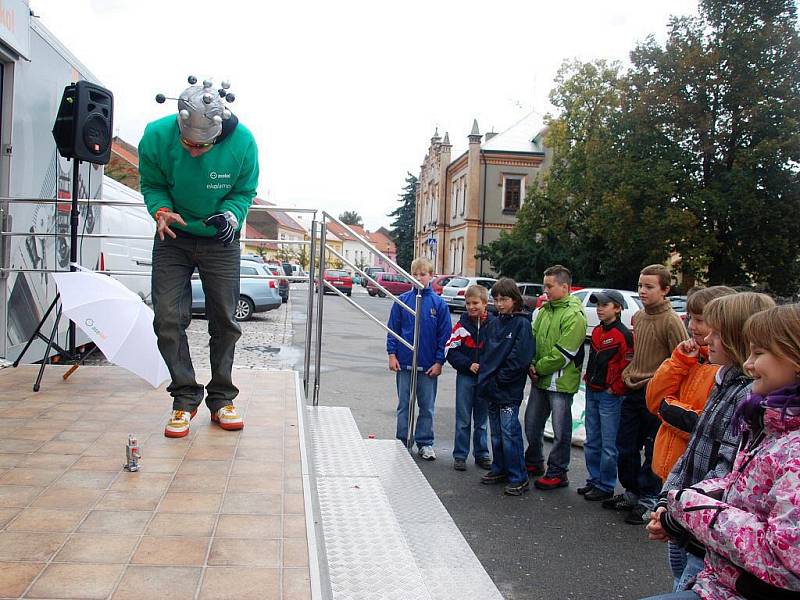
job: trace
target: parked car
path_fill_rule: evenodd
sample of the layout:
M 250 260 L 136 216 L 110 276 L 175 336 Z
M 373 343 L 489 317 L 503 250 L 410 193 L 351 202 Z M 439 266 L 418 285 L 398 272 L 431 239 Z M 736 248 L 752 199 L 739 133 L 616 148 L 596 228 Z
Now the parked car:
M 590 338 L 594 327 L 598 326 L 600 321 L 597 315 L 596 303 L 591 301 L 591 297 L 594 292 L 600 292 L 604 288 L 583 288 L 571 294 L 581 300 L 587 317 L 587 331 L 586 336 Z M 643 305 L 639 297 L 637 292 L 626 290 L 617 290 L 622 295 L 625 302 L 621 316 L 621 321 L 630 329 L 632 329 L 631 320 L 633 316 Z
M 533 312 L 540 305 L 536 304 L 540 297 L 544 295 L 544 288 L 542 284 L 538 283 L 520 282 L 517 285 L 523 298 L 524 305 L 529 311 Z
M 284 273 L 281 268 L 275 265 L 267 265 L 272 274 L 277 276 L 281 276 L 281 279 L 277 280 L 279 293 L 283 303 L 288 302 L 289 294 L 289 281 L 282 277 Z
M 431 287 L 436 294 L 441 295 L 444 287 L 457 275 L 439 275 L 434 277 L 430 284 Z
M 324 280 L 328 282 L 339 291 L 348 296 L 351 296 L 353 284 L 352 279 L 346 270 L 335 269 L 327 269 L 324 273 Z M 328 293 L 327 286 L 323 291 L 324 293 Z M 314 289 L 318 289 L 316 285 Z
M 492 278 L 482 277 L 454 277 L 443 289 L 441 297 L 448 306 L 451 312 L 461 311 L 465 310 L 465 292 L 468 287 L 475 284 L 485 286 L 489 291 L 497 280 Z M 493 300 L 489 294 L 489 310 L 494 310 Z
M 368 275 L 374 279 L 377 274 L 385 270 L 381 267 L 370 266 L 362 269 Z M 369 280 L 365 278 L 361 278 L 361 283 L 362 287 L 366 287 Z
M 684 323 L 684 324 L 688 324 L 687 304 L 687 296 L 677 295 L 675 296 L 670 296 L 667 298 L 670 302 L 673 309 L 678 315 Z
M 395 273 L 379 272 L 372 277 L 389 292 L 396 296 L 412 289 L 413 285 L 405 276 Z M 386 296 L 384 292 L 376 286 L 373 282 L 369 281 L 366 287 L 370 296 L 378 296 L 382 298 Z
M 282 302 L 278 289 L 278 283 L 273 279 L 264 279 L 259 277 L 273 275 L 266 265 L 255 261 L 243 260 L 240 267 L 240 294 L 235 313 L 236 321 L 247 321 L 257 312 L 264 312 L 279 308 Z M 196 273 L 191 279 L 192 303 L 192 314 L 205 314 L 205 297 L 199 277 Z

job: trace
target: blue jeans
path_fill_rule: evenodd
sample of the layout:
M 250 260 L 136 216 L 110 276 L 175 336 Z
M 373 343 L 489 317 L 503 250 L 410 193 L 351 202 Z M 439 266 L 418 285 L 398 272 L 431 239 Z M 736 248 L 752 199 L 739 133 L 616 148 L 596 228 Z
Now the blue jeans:
M 694 583 L 698 575 L 704 568 L 704 559 L 687 552 L 686 557 L 686 564 L 680 578 L 675 585 L 674 591 L 684 591 L 691 587 Z
M 631 499 L 638 499 L 639 503 L 651 510 L 655 505 L 662 486 L 661 479 L 651 470 L 655 437 L 660 426 L 660 419 L 649 412 L 646 405 L 645 389 L 630 391 L 622 400 L 620 423 L 617 437 L 618 459 L 618 475 L 620 483 L 625 489 Z M 644 462 L 641 458 L 642 449 L 644 449 Z
M 433 446 L 434 442 L 433 419 L 438 377 L 429 377 L 422 371 L 418 371 L 417 378 L 417 399 L 418 413 L 414 433 L 414 440 L 418 448 L 425 446 Z M 398 397 L 396 438 L 406 444 L 408 436 L 409 405 L 411 390 L 411 377 L 412 373 L 410 369 L 402 369 L 396 373 L 396 382 Z
M 217 239 L 168 238 L 161 240 L 155 237 L 152 255 L 152 297 L 154 313 L 154 326 L 159 350 L 170 372 L 171 382 L 167 389 L 173 397 L 173 410 L 194 411 L 203 400 L 203 386 L 197 383 L 191 359 L 185 330 L 191 321 L 191 277 L 196 267 L 203 286 L 210 339 L 209 347 L 211 380 L 206 387 L 206 404 L 212 413 L 231 403 L 239 392 L 231 380 L 235 345 L 242 332 L 234 316 L 239 296 L 240 250 L 238 243 L 225 247 Z
M 699 600 L 700 596 L 692 591 L 684 591 L 682 592 L 670 593 L 657 596 L 649 597 L 641 600 Z
M 529 398 L 524 419 L 528 447 L 525 453 L 525 461 L 527 465 L 540 467 L 544 467 L 543 440 L 544 428 L 548 417 L 552 414 L 552 422 L 554 434 L 553 444 L 548 459 L 547 476 L 565 475 L 569 468 L 572 433 L 572 418 L 571 409 L 573 394 L 543 390 L 533 385 Z
M 622 397 L 603 391 L 594 391 L 587 388 L 585 395 L 585 419 L 586 439 L 584 445 L 584 456 L 589 476 L 586 483 L 604 492 L 613 492 L 616 484 L 618 451 L 617 450 L 617 434 L 619 426 Z
M 491 472 L 505 474 L 509 484 L 514 485 L 520 484 L 528 479 L 524 458 L 522 430 L 519 420 L 519 405 L 503 405 L 489 404 L 488 413 L 491 430 L 493 460 Z
M 489 458 L 489 452 L 487 442 L 487 431 L 488 423 L 486 402 L 477 396 L 476 392 L 477 376 L 458 373 L 456 379 L 456 395 L 455 434 L 453 455 L 454 459 L 466 460 L 470 449 L 470 436 L 472 432 L 473 446 L 473 454 L 476 460 Z

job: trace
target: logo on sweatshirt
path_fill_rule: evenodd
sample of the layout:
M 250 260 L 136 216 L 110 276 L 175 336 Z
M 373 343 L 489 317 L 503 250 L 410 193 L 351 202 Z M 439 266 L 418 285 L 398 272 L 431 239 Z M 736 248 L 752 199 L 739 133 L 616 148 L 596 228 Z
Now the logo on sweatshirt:
M 506 339 L 511 339 L 512 337 L 512 332 L 509 332 L 506 337 Z
M 209 172 L 209 178 L 214 182 L 207 184 L 206 188 L 210 190 L 216 190 L 221 189 L 230 190 L 233 186 L 227 182 L 231 180 L 231 173 L 221 173 L 214 171 Z M 217 180 L 222 180 L 221 182 Z
M 431 308 L 430 311 L 430 315 L 432 318 L 436 318 L 437 314 L 437 312 L 435 308 Z

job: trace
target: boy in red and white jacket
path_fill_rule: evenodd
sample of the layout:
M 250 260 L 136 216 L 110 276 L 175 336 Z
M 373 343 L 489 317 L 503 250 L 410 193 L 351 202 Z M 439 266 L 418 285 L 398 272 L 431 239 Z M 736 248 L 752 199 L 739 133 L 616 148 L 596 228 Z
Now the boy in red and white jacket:
M 584 445 L 584 454 L 589 476 L 585 485 L 577 490 L 588 501 L 599 501 L 612 498 L 616 484 L 618 451 L 616 441 L 620 418 L 620 410 L 622 399 L 626 392 L 626 386 L 622 379 L 622 372 L 633 357 L 633 337 L 630 331 L 619 319 L 625 301 L 617 290 L 605 290 L 593 294 L 589 300 L 597 304 L 597 312 L 601 322 L 592 332 L 590 355 L 584 379 L 586 384 L 585 405 L 585 417 L 586 439 Z

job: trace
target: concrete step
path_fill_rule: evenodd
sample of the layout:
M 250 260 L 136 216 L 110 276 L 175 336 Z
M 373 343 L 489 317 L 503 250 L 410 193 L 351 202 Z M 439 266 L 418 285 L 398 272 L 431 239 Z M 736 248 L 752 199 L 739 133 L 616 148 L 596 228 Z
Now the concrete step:
M 341 407 L 308 407 L 306 417 L 311 449 L 312 490 L 316 488 L 320 523 L 318 556 L 326 563 L 330 596 L 336 600 L 345 599 L 461 600 L 465 598 L 498 599 L 502 597 L 404 446 L 396 440 L 362 440 L 349 409 Z

